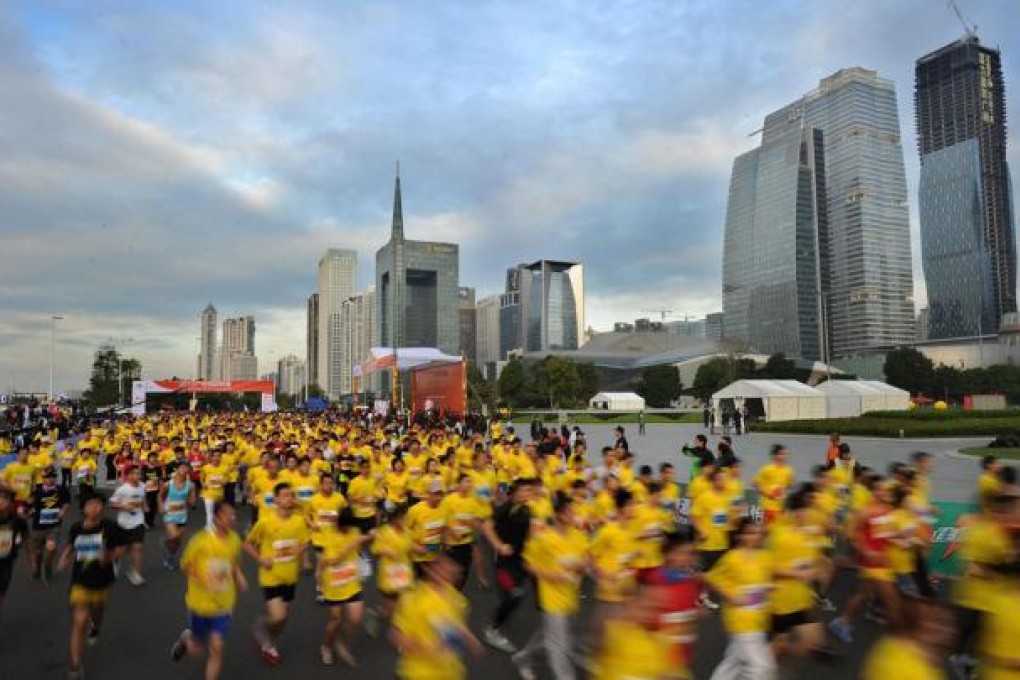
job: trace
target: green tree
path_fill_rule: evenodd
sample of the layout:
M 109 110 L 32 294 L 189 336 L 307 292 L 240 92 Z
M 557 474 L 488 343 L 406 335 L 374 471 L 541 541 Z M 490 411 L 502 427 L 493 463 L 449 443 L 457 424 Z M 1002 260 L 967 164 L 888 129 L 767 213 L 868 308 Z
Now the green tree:
M 472 410 L 481 410 L 483 406 L 487 408 L 491 411 L 496 405 L 496 385 L 491 381 L 487 380 L 478 368 L 474 365 L 469 365 L 467 374 L 468 408 Z
M 766 379 L 787 380 L 792 379 L 796 379 L 797 375 L 796 363 L 791 359 L 787 358 L 784 353 L 778 353 L 769 356 L 763 368 L 758 373 L 758 377 Z
M 694 383 L 690 390 L 691 394 L 704 402 L 708 402 L 713 394 L 732 382 L 732 363 L 727 357 L 715 357 L 700 366 L 695 375 Z
M 324 390 L 316 383 L 308 383 L 307 390 L 307 395 L 309 399 L 314 398 L 324 398 L 325 394 Z
M 532 386 L 534 391 L 547 399 L 548 408 L 572 407 L 576 405 L 581 386 L 575 363 L 563 357 L 548 356 L 535 366 L 532 375 Z
M 522 360 L 513 357 L 506 365 L 500 374 L 498 381 L 498 390 L 500 398 L 503 402 L 513 407 L 520 407 L 528 388 L 528 379 Z
M 139 378 L 141 374 L 141 363 L 134 359 L 126 359 L 111 345 L 102 345 L 95 351 L 89 385 L 83 397 L 95 407 L 106 407 L 128 402 L 131 396 L 131 381 Z
M 672 401 L 679 397 L 682 390 L 682 386 L 678 369 L 673 365 L 656 365 L 643 369 L 641 380 L 637 390 L 640 395 L 645 399 L 648 406 L 659 408 L 669 407 Z
M 290 410 L 294 408 L 296 403 L 296 399 L 295 395 L 277 391 L 275 398 L 278 409 L 283 410 Z
M 909 347 L 901 347 L 887 353 L 884 365 L 884 373 L 887 383 L 908 391 L 912 394 L 927 393 L 931 391 L 935 382 L 935 373 L 933 362 L 927 357 L 916 349 Z
M 600 380 L 598 370 L 593 362 L 575 362 L 577 374 L 580 382 L 580 388 L 577 397 L 578 401 L 582 404 L 587 404 L 590 400 L 599 390 Z

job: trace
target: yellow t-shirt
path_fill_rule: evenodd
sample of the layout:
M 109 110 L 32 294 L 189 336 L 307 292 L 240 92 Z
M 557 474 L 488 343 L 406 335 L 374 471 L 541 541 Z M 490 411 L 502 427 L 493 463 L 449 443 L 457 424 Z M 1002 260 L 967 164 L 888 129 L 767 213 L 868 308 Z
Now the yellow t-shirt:
M 424 554 L 414 554 L 412 559 L 416 562 L 430 562 L 436 560 L 442 548 L 444 531 L 446 524 L 446 512 L 441 505 L 434 508 L 425 502 L 420 502 L 412 507 L 407 513 L 405 520 L 409 535 L 415 544 L 423 547 L 428 551 Z
M 773 463 L 768 463 L 761 468 L 754 479 L 755 485 L 761 494 L 762 509 L 766 511 L 777 512 L 782 511 L 788 489 L 794 482 L 794 472 L 792 468 L 786 465 L 777 465 Z
M 312 527 L 311 538 L 312 545 L 322 548 L 324 536 L 338 531 L 337 520 L 340 512 L 346 504 L 343 496 L 337 492 L 333 492 L 329 497 L 320 492 L 312 496 L 304 508 L 307 517 Z
M 627 529 L 633 533 L 635 544 L 634 567 L 638 569 L 647 569 L 661 566 L 664 560 L 662 550 L 666 530 L 673 519 L 659 507 L 653 507 L 646 504 L 635 508 L 633 516 L 627 524 Z
M 412 539 L 406 532 L 399 532 L 390 524 L 386 524 L 379 528 L 371 546 L 371 552 L 379 557 L 377 573 L 377 581 L 379 589 L 384 593 L 393 594 L 400 592 L 410 587 L 414 581 L 411 559 Z
M 411 479 L 406 469 L 403 473 L 399 474 L 392 472 L 387 473 L 384 484 L 386 492 L 386 500 L 398 505 L 406 502 L 408 489 Z
M 452 546 L 469 544 L 473 542 L 475 537 L 474 526 L 475 522 L 485 519 L 492 512 L 471 493 L 465 498 L 459 493 L 452 493 L 444 498 L 439 507 L 444 513 L 444 519 L 447 531 L 447 544 Z
M 362 535 L 358 529 L 349 529 L 322 536 L 322 564 L 319 574 L 319 586 L 324 599 L 334 603 L 344 601 L 360 593 L 362 589 L 359 570 L 358 549 Z
M 374 478 L 370 476 L 366 478 L 359 476 L 351 480 L 347 490 L 347 498 L 352 507 L 355 518 L 363 519 L 370 518 L 376 516 L 376 505 L 379 495 L 379 488 Z
M 224 465 L 214 466 L 210 464 L 206 464 L 201 469 L 201 474 L 202 488 L 201 495 L 203 499 L 215 501 L 221 501 L 224 497 L 224 486 L 229 480 L 229 471 Z
M 764 550 L 738 549 L 728 551 L 706 575 L 706 581 L 714 588 L 726 596 L 727 601 L 723 608 L 723 621 L 725 629 L 730 633 L 764 632 L 768 629 L 770 614 L 768 607 L 768 595 L 771 583 L 771 567 L 769 554 Z
M 457 638 L 466 625 L 467 600 L 452 587 L 444 587 L 440 590 L 430 584 L 422 584 L 410 589 L 399 598 L 393 619 L 394 628 L 413 642 L 413 647 L 408 650 L 401 650 L 397 667 L 397 675 L 404 680 L 462 680 L 466 675 L 466 670 L 455 648 L 451 644 L 452 639 Z
M 636 548 L 633 534 L 615 521 L 610 521 L 600 527 L 595 534 L 590 546 L 590 551 L 596 567 L 596 595 L 598 599 L 607 602 L 623 602 L 634 588 L 635 584 L 633 564 Z
M 901 638 L 887 635 L 878 641 L 867 655 L 861 675 L 862 680 L 887 680 L 891 678 L 901 678 L 913 680 L 942 680 L 945 676 L 941 669 L 931 664 L 914 642 Z
M 767 548 L 776 571 L 789 572 L 806 572 L 813 569 L 817 566 L 821 556 L 813 537 L 807 534 L 784 517 L 770 527 L 767 542 Z M 776 576 L 775 587 L 770 593 L 769 602 L 773 614 L 782 615 L 810 609 L 814 604 L 814 594 L 810 584 L 798 578 Z
M 495 493 L 497 486 L 496 475 L 494 471 L 490 469 L 484 469 L 480 471 L 471 469 L 466 472 L 471 477 L 473 491 L 480 501 L 490 506 L 494 501 Z
M 569 581 L 565 582 L 554 581 L 538 576 L 538 599 L 540 608 L 546 613 L 560 615 L 570 615 L 577 611 L 579 586 L 584 573 L 588 547 L 588 538 L 574 527 L 568 527 L 561 530 L 549 529 L 529 538 L 524 547 L 523 558 L 527 564 L 545 570 L 552 570 L 569 576 Z
M 1020 647 L 1016 644 L 1020 636 L 1020 617 L 1016 614 L 1020 606 L 1020 590 L 1011 585 L 1004 585 L 999 596 L 993 600 L 990 607 L 981 621 L 981 632 L 978 646 L 980 663 L 980 677 L 984 680 L 1020 680 L 1020 671 L 1001 667 L 1002 662 L 1020 663 Z
M 732 527 L 731 500 L 728 491 L 720 491 L 710 488 L 701 494 L 694 500 L 690 511 L 691 519 L 701 535 L 702 540 L 700 548 L 706 551 L 717 551 L 726 550 L 729 546 L 729 531 Z
M 963 576 L 957 580 L 953 595 L 953 602 L 960 606 L 985 612 L 992 608 L 996 599 L 1003 592 L 1003 578 L 995 575 L 981 576 L 968 572 L 966 564 L 987 565 L 1001 565 L 1011 561 L 1017 556 L 1009 536 L 1000 526 L 987 519 L 978 519 L 961 531 L 960 558 L 965 564 Z
M 629 621 L 610 620 L 605 626 L 602 652 L 597 671 L 593 675 L 593 680 L 642 680 L 669 677 L 685 677 L 682 669 L 674 668 L 671 662 L 669 644 L 665 637 L 652 631 L 647 630 Z
M 33 485 L 35 473 L 35 468 L 29 463 L 24 464 L 17 462 L 12 462 L 0 474 L 0 480 L 13 491 L 16 500 L 24 502 L 28 502 L 32 495 Z
M 233 609 L 236 599 L 236 585 L 234 579 L 234 569 L 238 561 L 241 549 L 241 540 L 235 532 L 231 531 L 224 537 L 210 529 L 198 532 L 188 543 L 181 558 L 181 567 L 188 575 L 185 602 L 188 609 L 200 617 L 213 617 L 229 614 Z
M 317 492 L 321 484 L 319 477 L 311 473 L 307 475 L 303 475 L 296 471 L 290 474 L 289 481 L 294 491 L 296 499 L 301 506 L 305 506 Z
M 978 482 L 978 496 L 981 507 L 987 510 L 988 504 L 992 497 L 1001 492 L 1004 485 L 998 476 L 984 471 L 980 476 Z
M 294 511 L 287 519 L 281 518 L 276 511 L 269 509 L 260 513 L 258 520 L 249 533 L 248 540 L 258 546 L 261 558 L 271 558 L 273 562 L 272 568 L 267 569 L 260 565 L 258 577 L 260 586 L 267 587 L 295 584 L 298 580 L 300 571 L 299 556 L 302 548 L 309 540 L 310 532 L 303 516 Z
M 692 480 L 691 481 L 687 488 L 686 494 L 688 499 L 693 503 L 700 495 L 711 488 L 711 483 L 708 478 L 703 475 L 700 475 Z
M 95 485 L 95 476 L 98 468 L 94 459 L 90 456 L 78 456 L 75 460 L 72 466 L 72 474 L 77 484 Z

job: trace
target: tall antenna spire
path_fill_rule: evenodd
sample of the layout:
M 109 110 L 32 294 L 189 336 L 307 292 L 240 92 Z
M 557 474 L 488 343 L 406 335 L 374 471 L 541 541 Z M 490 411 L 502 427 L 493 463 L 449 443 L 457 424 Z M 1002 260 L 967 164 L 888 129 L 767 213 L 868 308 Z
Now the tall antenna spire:
M 400 180 L 400 164 L 399 159 L 396 162 L 396 173 L 394 199 L 391 232 L 391 240 L 404 240 L 404 234 L 402 212 L 402 204 Z

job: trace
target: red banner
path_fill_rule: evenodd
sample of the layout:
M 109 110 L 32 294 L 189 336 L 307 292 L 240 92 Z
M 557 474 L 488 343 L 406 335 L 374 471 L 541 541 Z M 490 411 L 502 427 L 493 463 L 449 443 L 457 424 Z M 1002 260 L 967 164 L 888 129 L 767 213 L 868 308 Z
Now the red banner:
M 457 363 L 438 365 L 411 370 L 412 408 L 414 412 L 435 409 L 462 414 L 466 413 L 466 364 L 462 361 Z
M 152 382 L 161 389 L 170 392 L 215 393 L 258 392 L 265 394 L 275 394 L 275 384 L 271 381 L 249 380 L 218 381 L 177 380 L 157 380 Z

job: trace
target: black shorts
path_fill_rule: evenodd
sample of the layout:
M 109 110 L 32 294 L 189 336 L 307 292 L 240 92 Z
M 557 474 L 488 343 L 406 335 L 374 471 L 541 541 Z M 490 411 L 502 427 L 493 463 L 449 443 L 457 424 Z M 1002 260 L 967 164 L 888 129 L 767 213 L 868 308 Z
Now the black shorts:
M 783 635 L 803 625 L 820 622 L 817 616 L 811 609 L 806 609 L 780 615 L 772 615 L 769 632 L 769 637 Z
M 13 568 L 14 559 L 0 561 L 0 599 L 6 594 L 12 580 Z
M 360 592 L 350 597 L 342 600 L 322 600 L 320 604 L 330 607 L 341 606 L 363 601 L 363 593 Z
M 267 587 L 262 587 L 263 597 L 266 602 L 275 599 L 281 599 L 285 602 L 290 603 L 295 599 L 296 584 L 290 584 L 288 585 L 282 585 Z
M 136 544 L 140 544 L 144 542 L 146 526 L 143 524 L 131 529 L 123 529 L 124 544 L 129 545 Z
M 367 517 L 365 518 L 354 518 L 354 523 L 362 534 L 367 534 L 376 528 L 376 517 Z
M 715 551 L 706 551 L 702 550 L 700 553 L 701 571 L 706 572 L 711 570 L 727 551 L 723 550 Z
M 451 546 L 447 547 L 446 554 L 455 562 L 459 565 L 465 574 L 469 571 L 472 564 L 474 543 L 467 543 L 467 544 Z

